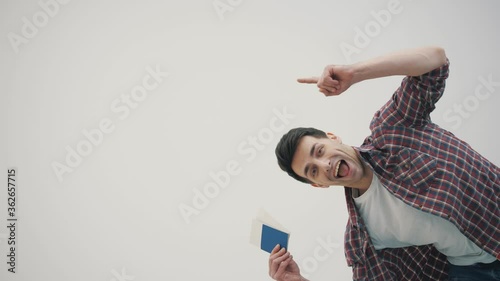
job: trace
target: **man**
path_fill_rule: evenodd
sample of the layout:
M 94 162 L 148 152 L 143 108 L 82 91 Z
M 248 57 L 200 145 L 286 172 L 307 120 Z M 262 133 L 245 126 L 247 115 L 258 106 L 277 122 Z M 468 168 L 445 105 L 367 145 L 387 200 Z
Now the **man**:
M 316 83 L 323 95 L 332 96 L 341 94 L 354 84 L 369 79 L 395 75 L 406 76 L 390 100 L 375 113 L 370 125 L 371 133 L 359 148 L 343 144 L 340 137 L 311 128 L 295 128 L 284 135 L 275 150 L 280 167 L 295 179 L 322 188 L 334 185 L 344 186 L 349 216 L 345 234 L 345 253 L 348 265 L 353 267 L 353 280 L 500 280 L 500 212 L 498 207 L 500 191 L 500 169 L 476 152 L 466 143 L 432 122 L 429 116 L 444 91 L 449 64 L 443 48 L 425 47 L 390 54 L 356 64 L 344 66 L 328 65 L 320 78 L 299 79 L 299 83 Z M 269 275 L 276 280 L 305 280 L 291 254 L 277 245 L 269 258 Z

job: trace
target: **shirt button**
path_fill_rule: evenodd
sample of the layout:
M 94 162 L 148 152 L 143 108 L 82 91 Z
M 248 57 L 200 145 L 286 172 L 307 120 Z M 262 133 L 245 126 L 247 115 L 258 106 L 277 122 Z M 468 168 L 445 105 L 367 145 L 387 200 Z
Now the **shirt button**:
M 406 164 L 403 166 L 407 169 L 410 167 L 408 166 L 410 165 Z

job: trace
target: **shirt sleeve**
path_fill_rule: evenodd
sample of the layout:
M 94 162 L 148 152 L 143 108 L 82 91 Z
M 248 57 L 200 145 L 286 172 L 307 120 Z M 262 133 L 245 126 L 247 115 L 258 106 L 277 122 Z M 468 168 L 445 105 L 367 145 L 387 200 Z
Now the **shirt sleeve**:
M 419 76 L 408 76 L 404 78 L 400 86 L 396 91 L 387 105 L 390 105 L 391 109 L 404 124 L 408 126 L 422 126 L 431 122 L 430 113 L 435 109 L 435 105 L 444 92 L 445 86 L 445 82 L 449 73 L 449 62 L 447 58 L 445 63 L 440 67 Z

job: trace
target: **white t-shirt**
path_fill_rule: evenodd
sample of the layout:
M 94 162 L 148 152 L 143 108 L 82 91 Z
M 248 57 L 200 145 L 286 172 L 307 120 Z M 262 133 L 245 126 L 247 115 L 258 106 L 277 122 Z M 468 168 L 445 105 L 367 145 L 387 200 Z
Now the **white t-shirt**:
M 387 248 L 398 248 L 410 246 L 417 246 L 429 244 L 433 244 L 437 250 L 446 255 L 450 263 L 456 265 L 471 265 L 478 262 L 487 263 L 493 262 L 497 259 L 481 249 L 466 237 L 450 222 L 437 216 L 421 211 L 410 206 L 397 198 L 381 184 L 379 180 L 374 174 L 370 187 L 365 193 L 358 197 L 358 190 L 353 189 L 353 193 L 354 201 L 365 223 L 371 239 L 376 250 Z

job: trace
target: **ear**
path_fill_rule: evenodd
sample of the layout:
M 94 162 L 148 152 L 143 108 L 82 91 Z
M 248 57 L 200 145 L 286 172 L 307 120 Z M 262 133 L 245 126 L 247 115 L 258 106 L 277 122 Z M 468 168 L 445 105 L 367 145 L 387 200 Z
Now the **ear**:
M 342 143 L 342 139 L 338 136 L 330 132 L 327 132 L 327 137 L 334 141 L 335 141 L 341 144 Z

